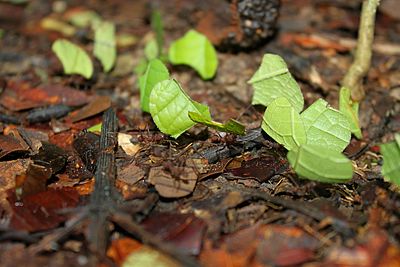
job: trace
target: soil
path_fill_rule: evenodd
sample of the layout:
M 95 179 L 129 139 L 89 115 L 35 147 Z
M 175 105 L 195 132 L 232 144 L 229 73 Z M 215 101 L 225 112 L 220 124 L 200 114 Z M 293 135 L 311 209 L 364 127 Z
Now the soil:
M 260 130 L 264 107 L 251 105 L 253 89 L 247 82 L 257 69 L 264 53 L 276 53 L 284 58 L 304 95 L 306 107 L 321 97 L 337 108 L 340 82 L 351 64 L 357 36 L 361 1 L 282 0 L 275 30 L 262 44 L 257 36 L 255 45 L 237 45 L 238 38 L 231 48 L 226 38 L 230 31 L 238 31 L 241 24 L 229 17 L 233 1 L 216 0 L 198 1 L 125 1 L 121 0 L 53 1 L 38 0 L 20 4 L 0 0 L 0 266 L 196 266 L 400 266 L 400 197 L 398 187 L 384 180 L 381 173 L 383 162 L 378 145 L 392 140 L 395 133 L 400 132 L 400 17 L 394 10 L 400 8 L 397 0 L 382 0 L 377 16 L 372 66 L 364 82 L 366 96 L 360 106 L 360 120 L 363 138 L 359 140 L 353 137 L 344 154 L 353 161 L 354 177 L 346 183 L 326 184 L 298 178 L 287 161 L 285 149 Z M 141 111 L 137 67 L 145 57 L 145 44 L 154 37 L 150 21 L 153 10 L 160 11 L 164 28 L 164 53 L 171 43 L 190 29 L 195 28 L 207 35 L 218 48 L 218 72 L 212 80 L 204 81 L 191 67 L 167 65 L 172 77 L 177 80 L 192 99 L 209 106 L 213 119 L 222 122 L 232 118 L 246 125 L 246 136 L 222 133 L 207 127 L 197 125 L 176 139 L 161 133 L 147 113 Z M 135 37 L 131 43 L 118 46 L 117 64 L 109 73 L 104 73 L 99 61 L 92 56 L 93 34 L 90 27 L 77 28 L 71 36 L 42 26 L 44 17 L 62 21 L 83 10 L 92 10 L 116 25 L 117 33 Z M 63 37 L 78 44 L 90 54 L 94 63 L 94 76 L 88 79 L 75 75 L 65 75 L 61 64 L 51 49 L 52 42 Z M 101 122 L 104 132 L 92 132 L 87 129 Z M 204 26 L 204 17 L 216 23 Z

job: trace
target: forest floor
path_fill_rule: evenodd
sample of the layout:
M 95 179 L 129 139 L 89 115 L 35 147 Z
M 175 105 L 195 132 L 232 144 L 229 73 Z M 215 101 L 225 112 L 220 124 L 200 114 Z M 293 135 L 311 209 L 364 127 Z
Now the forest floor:
M 141 111 L 137 74 L 133 71 L 143 58 L 146 41 L 154 36 L 149 22 L 152 9 L 160 11 L 164 25 L 165 47 L 191 29 L 205 16 L 219 16 L 218 10 L 229 8 L 228 1 L 145 1 L 101 0 L 79 1 L 49 1 L 40 0 L 20 5 L 0 1 L 0 266 L 123 266 L 148 266 L 147 260 L 156 259 L 158 266 L 400 266 L 400 195 L 392 184 L 385 182 L 381 174 L 382 160 L 378 145 L 393 140 L 394 133 L 400 132 L 400 21 L 398 1 L 384 0 L 377 14 L 376 33 L 372 66 L 365 80 L 366 97 L 361 104 L 360 117 L 363 137 L 360 141 L 353 137 L 349 146 L 343 153 L 353 161 L 354 175 L 349 183 L 327 184 L 301 179 L 294 173 L 286 159 L 286 151 L 260 130 L 264 108 L 251 106 L 252 88 L 247 82 L 259 66 L 264 53 L 276 53 L 284 58 L 303 92 L 306 107 L 321 97 L 337 108 L 339 84 L 352 62 L 357 35 L 361 1 L 282 0 L 276 33 L 263 45 L 254 50 L 231 53 L 218 51 L 219 67 L 214 79 L 205 82 L 189 67 L 168 65 L 172 77 L 179 81 L 191 98 L 210 107 L 213 119 L 222 122 L 234 117 L 246 126 L 247 134 L 242 137 L 222 133 L 197 125 L 175 140 L 159 132 L 150 115 Z M 93 37 L 89 28 L 80 29 L 70 36 L 41 27 L 44 18 L 62 19 L 81 10 L 94 10 L 103 18 L 116 24 L 117 32 L 136 37 L 132 43 L 118 46 L 117 64 L 110 73 L 104 73 L 99 62 L 95 62 L 94 77 L 88 80 L 76 75 L 64 75 L 62 66 L 50 48 L 57 38 L 67 38 L 89 51 L 93 48 Z M 102 114 L 112 106 L 118 117 L 118 129 L 114 136 L 118 143 L 118 150 L 112 153 L 114 159 L 103 166 L 100 135 L 85 130 L 102 121 Z M 95 189 L 95 168 L 106 168 L 108 164 L 116 169 L 115 183 Z M 44 113 L 32 119 L 33 113 L 48 106 L 65 107 L 57 116 Z M 114 127 L 110 113 L 103 123 Z

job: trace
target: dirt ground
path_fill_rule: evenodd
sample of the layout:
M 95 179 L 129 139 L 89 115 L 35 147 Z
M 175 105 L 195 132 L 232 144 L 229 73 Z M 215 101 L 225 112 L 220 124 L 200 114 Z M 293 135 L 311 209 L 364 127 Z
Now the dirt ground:
M 164 1 L 124 0 L 54 1 L 37 0 L 19 5 L 0 0 L 0 170 L 0 266 L 184 266 L 400 266 L 400 198 L 398 188 L 384 180 L 381 174 L 382 160 L 378 145 L 393 140 L 394 134 L 400 132 L 400 31 L 399 0 L 382 0 L 377 16 L 372 66 L 364 82 L 366 95 L 360 107 L 360 120 L 363 136 L 360 141 L 353 137 L 344 154 L 352 160 L 354 171 L 351 181 L 339 184 L 325 184 L 298 178 L 287 162 L 285 149 L 260 130 L 264 107 L 251 105 L 252 87 L 247 82 L 258 68 L 264 53 L 276 53 L 284 58 L 303 92 L 306 107 L 321 97 L 337 108 L 341 80 L 351 64 L 357 36 L 361 1 L 282 0 L 275 33 L 254 49 L 229 49 L 218 37 L 230 23 L 201 28 L 201 20 L 223 21 L 233 4 L 223 0 L 189 1 L 176 0 Z M 246 136 L 226 134 L 198 125 L 176 139 L 160 133 L 150 115 L 141 111 L 137 74 L 134 70 L 145 56 L 146 41 L 154 37 L 149 19 L 154 10 L 160 11 L 164 28 L 165 48 L 190 29 L 197 28 L 217 44 L 219 65 L 215 79 L 204 82 L 192 68 L 167 64 L 171 74 L 193 99 L 210 107 L 213 119 L 222 122 L 234 117 L 246 126 Z M 95 60 L 94 77 L 88 80 L 76 75 L 64 75 L 62 66 L 50 48 L 57 38 L 67 38 L 90 52 L 93 48 L 93 34 L 89 28 L 79 28 L 71 36 L 43 27 L 43 18 L 63 19 L 80 10 L 92 10 L 116 25 L 117 32 L 136 37 L 131 43 L 118 46 L 117 64 L 110 73 L 104 73 L 99 62 Z M 102 160 L 102 149 L 109 141 L 85 129 L 102 122 L 104 113 L 111 105 L 119 121 L 117 129 L 109 112 L 102 126 L 109 125 L 119 148 L 111 153 L 114 160 Z M 96 168 L 106 168 L 104 178 L 95 177 Z

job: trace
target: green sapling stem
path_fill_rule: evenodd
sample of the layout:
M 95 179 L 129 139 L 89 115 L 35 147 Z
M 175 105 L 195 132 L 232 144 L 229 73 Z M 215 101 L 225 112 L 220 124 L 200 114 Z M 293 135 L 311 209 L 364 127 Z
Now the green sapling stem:
M 362 82 L 368 71 L 370 67 L 372 55 L 372 45 L 374 37 L 374 33 L 376 12 L 377 8 L 379 5 L 380 0 L 364 0 L 362 7 L 359 31 L 357 45 L 354 60 L 350 68 L 346 74 L 342 81 L 342 86 L 350 88 L 351 92 L 351 96 L 353 101 L 360 102 L 364 98 L 365 94 Z

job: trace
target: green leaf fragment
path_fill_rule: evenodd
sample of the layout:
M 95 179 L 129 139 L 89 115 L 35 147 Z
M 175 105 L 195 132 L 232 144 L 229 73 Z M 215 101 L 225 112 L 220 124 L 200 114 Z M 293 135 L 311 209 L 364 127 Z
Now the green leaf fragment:
M 203 105 L 192 100 L 190 98 L 182 89 L 178 82 L 174 80 L 165 80 L 156 84 L 153 88 L 150 94 L 149 107 L 153 120 L 161 132 L 168 134 L 175 138 L 179 137 L 184 132 L 196 124 L 189 118 L 188 113 L 190 111 L 200 113 L 205 119 L 212 120 L 207 106 Z
M 97 124 L 92 126 L 87 129 L 87 131 L 92 132 L 101 132 L 102 124 L 103 123 L 99 123 Z
M 300 177 L 321 182 L 332 183 L 346 182 L 352 178 L 353 172 L 351 161 L 348 159 L 341 153 L 336 150 L 333 150 L 324 146 L 317 145 L 305 144 L 300 147 L 297 151 L 293 150 L 288 152 L 287 158 L 293 169 Z
M 263 121 L 261 126 L 263 130 L 277 142 L 283 145 L 286 149 L 291 150 L 296 150 L 300 145 L 305 144 L 307 139 L 306 134 L 301 117 L 287 99 L 283 97 L 279 97 L 269 104 L 265 112 L 263 117 Z
M 304 99 L 299 86 L 290 73 L 284 60 L 280 56 L 272 54 L 264 54 L 261 65 L 249 82 L 254 87 L 254 93 L 252 101 L 253 105 L 259 104 L 267 106 L 276 99 L 280 97 L 284 97 L 288 99 L 290 103 L 299 114 L 302 110 L 304 105 Z
M 349 122 L 351 131 L 354 135 L 356 138 L 360 139 L 362 138 L 362 134 L 359 123 L 359 119 L 358 115 L 359 109 L 359 103 L 357 102 L 353 102 L 351 99 L 351 92 L 349 88 L 343 87 L 340 90 L 339 105 L 339 109 L 347 118 Z
M 140 102 L 142 110 L 146 112 L 150 112 L 149 105 L 149 100 L 151 91 L 156 84 L 161 81 L 169 79 L 169 73 L 166 67 L 161 61 L 157 59 L 153 59 L 148 63 L 147 68 L 144 74 L 139 78 L 140 96 Z
M 191 120 L 197 123 L 199 123 L 210 127 L 223 132 L 227 132 L 239 135 L 244 135 L 245 133 L 245 126 L 239 122 L 233 119 L 229 119 L 226 123 L 222 123 L 218 122 L 205 118 L 200 114 L 195 112 L 189 112 L 188 115 Z
M 397 144 L 399 147 L 400 149 L 400 134 L 398 133 L 396 133 L 395 136 L 395 140 Z
M 107 72 L 111 70 L 115 63 L 116 59 L 116 55 L 117 53 L 116 48 L 115 25 L 109 22 L 102 22 L 96 27 L 95 32 L 94 53 L 95 57 L 101 61 L 104 71 Z
M 340 112 L 328 106 L 328 103 L 322 99 L 319 99 L 300 114 L 306 131 L 307 139 L 307 144 L 321 145 L 340 152 L 347 147 L 350 141 L 351 133 L 349 123 L 347 117 Z
M 59 39 L 54 42 L 52 46 L 52 50 L 57 56 L 60 60 L 63 66 L 65 74 L 77 74 L 81 75 L 87 79 L 91 79 L 93 72 L 93 67 L 92 62 L 88 55 L 83 49 L 67 40 L 63 39 Z
M 169 59 L 172 64 L 183 64 L 188 65 L 195 69 L 200 75 L 204 79 L 210 79 L 215 76 L 218 64 L 217 54 L 213 46 L 206 36 L 203 35 L 194 30 L 190 30 L 181 38 L 177 40 L 170 45 L 169 52 Z
M 393 183 L 400 186 L 400 134 L 396 134 L 395 141 L 380 145 L 381 154 L 383 155 L 383 159 L 382 174 L 384 176 L 385 180 Z
M 95 11 L 89 10 L 81 10 L 83 11 L 79 11 L 75 12 L 67 17 L 68 21 L 75 26 L 80 27 L 86 27 L 98 25 L 102 20 L 102 19 Z

